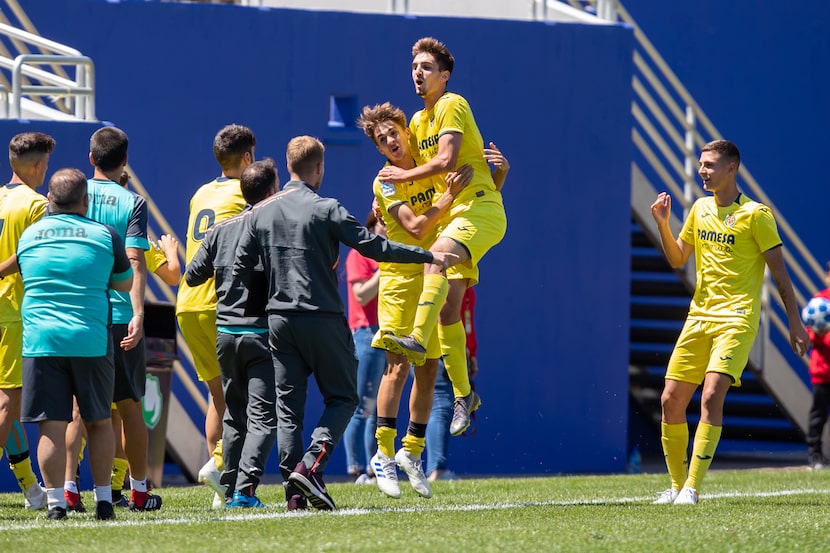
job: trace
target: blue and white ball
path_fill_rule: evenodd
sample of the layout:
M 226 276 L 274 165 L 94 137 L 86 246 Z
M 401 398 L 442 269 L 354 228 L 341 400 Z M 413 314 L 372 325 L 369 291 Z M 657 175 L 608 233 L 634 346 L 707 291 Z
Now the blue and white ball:
M 801 314 L 803 323 L 814 332 L 818 334 L 822 334 L 830 330 L 830 300 L 822 297 L 813 297 L 803 309 Z

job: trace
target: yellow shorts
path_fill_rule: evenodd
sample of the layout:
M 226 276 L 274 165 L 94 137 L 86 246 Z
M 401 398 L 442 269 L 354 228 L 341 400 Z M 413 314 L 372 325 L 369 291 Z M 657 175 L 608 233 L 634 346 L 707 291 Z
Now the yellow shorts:
M 391 333 L 399 336 L 410 335 L 413 329 L 416 309 L 423 286 L 423 274 L 403 275 L 381 273 L 378 296 L 378 313 L 379 329 L 372 342 L 373 347 L 383 349 L 381 338 L 382 334 Z M 426 347 L 427 351 L 426 359 L 438 359 L 442 356 L 436 328 L 431 335 Z
M 478 270 L 477 265 L 488 251 L 502 240 L 506 232 L 507 224 L 506 217 L 500 194 L 494 193 L 485 195 L 475 201 L 452 206 L 439 231 L 439 236 L 450 238 L 466 247 L 471 257 L 467 269 L 475 272 L 469 272 L 464 276 L 452 276 L 448 269 L 448 278 L 471 278 L 470 286 L 476 284 L 478 280 Z M 462 271 L 464 266 L 456 266 L 458 271 Z
M 191 353 L 198 378 L 202 381 L 209 381 L 220 376 L 220 371 L 217 354 L 216 345 L 217 330 L 216 325 L 216 311 L 203 311 L 201 312 L 184 312 L 177 315 L 178 322 L 183 337 Z
M 22 388 L 22 324 L 19 320 L 14 322 L 0 323 L 0 389 L 7 389 Z
M 729 375 L 733 380 L 733 386 L 741 386 L 740 378 L 747 364 L 750 352 L 758 330 L 747 323 L 686 320 L 668 364 L 666 375 L 666 379 L 701 385 L 707 372 L 714 372 Z

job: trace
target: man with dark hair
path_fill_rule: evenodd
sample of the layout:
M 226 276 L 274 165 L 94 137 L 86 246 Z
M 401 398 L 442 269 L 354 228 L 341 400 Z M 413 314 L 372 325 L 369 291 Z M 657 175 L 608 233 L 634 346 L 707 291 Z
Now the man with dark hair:
M 289 140 L 286 153 L 287 166 L 291 179 L 279 193 L 255 206 L 245 220 L 245 229 L 239 241 L 234 273 L 250 287 L 260 263 L 268 278 L 269 299 L 267 306 L 270 348 L 274 356 L 277 386 L 277 439 L 289 510 L 305 508 L 307 499 L 316 509 L 333 510 L 336 506 L 327 491 L 322 476 L 333 449 L 340 440 L 358 402 L 356 385 L 357 365 L 354 342 L 346 321 L 336 271 L 341 243 L 353 248 L 363 255 L 381 261 L 447 264 L 456 257 L 452 254 L 433 254 L 422 249 L 389 241 L 385 237 L 372 234 L 335 200 L 317 195 L 324 173 L 324 145 L 311 136 L 299 136 Z M 304 449 L 302 433 L 308 378 L 312 373 L 323 396 L 325 408 L 312 433 L 309 447 Z
M 39 509 L 46 506 L 46 496 L 32 469 L 26 432 L 19 422 L 22 379 L 22 323 L 20 305 L 23 295 L 23 283 L 19 275 L 13 275 L 0 282 L 0 459 L 5 445 L 11 468 L 24 494 L 26 508 Z M 50 156 L 55 146 L 55 140 L 50 136 L 36 131 L 15 135 L 9 143 L 9 160 L 13 173 L 10 181 L 0 188 L 0 259 L 5 259 L 15 254 L 22 231 L 43 217 L 46 211 L 47 199 L 34 190 L 43 184 Z
M 482 154 L 484 143 L 469 104 L 464 97 L 448 91 L 447 86 L 454 68 L 454 58 L 443 43 L 431 37 L 420 38 L 412 47 L 411 71 L 416 94 L 424 100 L 424 108 L 413 115 L 409 124 L 416 164 L 413 168 L 405 169 L 389 165 L 381 169 L 378 175 L 381 181 L 398 184 L 445 174 L 466 163 L 473 167 L 473 179 L 455 200 L 439 226 L 439 235 L 430 248 L 431 252 L 451 252 L 457 255 L 461 273 L 452 278 L 445 269 L 435 264 L 428 264 L 425 269 L 423 286 L 417 306 L 413 328 L 410 336 L 385 335 L 383 344 L 391 351 L 404 355 L 415 364 L 421 364 L 426 356 L 426 347 L 436 323 L 445 367 L 453 383 L 455 397 L 450 431 L 452 435 L 461 435 L 470 424 L 470 415 L 482 405 L 478 394 L 471 388 L 467 370 L 465 329 L 461 319 L 461 305 L 466 289 L 478 280 L 478 265 L 485 254 L 503 239 L 507 223 L 500 190 Z
M 214 278 L 217 298 L 216 316 L 217 332 L 216 351 L 221 371 L 223 392 L 226 404 L 222 433 L 224 470 L 219 482 L 226 488 L 225 495 L 227 507 L 265 507 L 255 493 L 264 472 L 266 462 L 274 443 L 276 428 L 276 387 L 273 361 L 268 344 L 268 326 L 265 308 L 268 293 L 267 282 L 261 268 L 247 287 L 233 274 L 236 250 L 245 219 L 253 206 L 276 192 L 279 182 L 272 159 L 252 163 L 241 174 L 240 189 L 248 205 L 242 213 L 215 225 L 207 231 L 200 247 L 186 269 L 185 279 L 189 286 L 197 286 Z
M 129 465 L 131 490 L 129 508 L 137 511 L 156 510 L 161 507 L 161 497 L 149 493 L 146 479 L 148 443 L 148 432 L 144 421 L 141 401 L 145 391 L 146 363 L 143 332 L 145 291 L 147 274 L 144 251 L 149 249 L 147 234 L 148 211 L 145 199 L 120 185 L 120 178 L 127 164 L 128 137 L 124 131 L 115 127 L 103 127 L 91 136 L 89 159 L 94 168 L 93 177 L 88 180 L 89 207 L 86 215 L 91 219 L 115 228 L 123 242 L 134 272 L 133 285 L 128 293 L 112 292 L 112 333 L 115 369 L 115 383 L 113 401 L 116 405 L 123 426 L 124 448 Z M 122 428 L 115 428 L 115 434 L 121 436 Z M 68 496 L 73 499 L 75 491 L 70 489 Z M 74 483 L 67 478 L 67 487 Z
M 667 192 L 661 192 L 651 207 L 667 260 L 673 268 L 680 269 L 694 253 L 696 272 L 696 287 L 687 318 L 668 363 L 661 400 L 662 412 L 661 441 L 672 486 L 660 494 L 655 504 L 697 504 L 699 486 L 710 466 L 722 433 L 724 400 L 730 387 L 739 386 L 757 333 L 761 314 L 761 294 L 766 266 L 776 283 L 787 314 L 791 348 L 800 356 L 806 352 L 809 338 L 803 326 L 784 258 L 783 247 L 772 211 L 766 206 L 750 199 L 740 192 L 736 183 L 741 157 L 736 145 L 726 140 L 715 140 L 701 149 L 698 172 L 705 190 L 713 194 L 698 199 L 692 206 L 677 239 L 670 228 L 671 199 Z M 687 458 L 689 438 L 686 410 L 695 392 L 702 385 L 700 418 L 693 441 L 691 463 Z
M 39 423 L 39 461 L 48 499 L 49 520 L 65 519 L 67 506 L 63 486 L 66 458 L 65 433 L 72 414 L 74 395 L 89 438 L 90 460 L 95 488 L 96 518 L 103 520 L 114 519 L 110 482 L 114 448 L 114 437 L 110 416 L 114 379 L 112 348 L 108 327 L 110 314 L 109 289 L 127 291 L 131 289 L 133 272 L 117 230 L 85 218 L 89 202 L 85 175 L 76 169 L 62 169 L 55 173 L 49 183 L 50 215 L 27 228 L 21 236 L 16 255 L 0 264 L 0 278 L 20 270 L 26 288 L 22 303 L 23 325 L 23 374 L 22 421 Z
M 224 508 L 223 495 L 226 489 L 220 482 L 221 472 L 224 468 L 222 447 L 223 417 L 226 408 L 216 347 L 217 338 L 216 319 L 217 297 L 213 277 L 192 288 L 184 278 L 180 283 L 177 296 L 176 311 L 181 333 L 191 352 L 195 370 L 199 379 L 208 385 L 209 398 L 205 420 L 205 433 L 209 458 L 199 472 L 198 478 L 215 492 L 213 508 Z M 199 187 L 191 199 L 187 231 L 185 260 L 188 265 L 199 249 L 208 229 L 214 225 L 242 212 L 246 204 L 240 188 L 240 178 L 244 169 L 253 162 L 256 142 L 253 132 L 245 126 L 232 124 L 224 127 L 216 134 L 213 143 L 213 153 L 221 169 L 221 176 Z

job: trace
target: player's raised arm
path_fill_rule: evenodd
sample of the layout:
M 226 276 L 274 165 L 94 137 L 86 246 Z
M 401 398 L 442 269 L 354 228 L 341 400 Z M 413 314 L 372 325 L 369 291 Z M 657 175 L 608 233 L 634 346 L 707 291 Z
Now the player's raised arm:
M 678 268 L 684 265 L 694 250 L 694 246 L 685 242 L 679 238 L 674 237 L 669 224 L 671 213 L 671 198 L 667 192 L 661 192 L 655 201 L 651 206 L 651 212 L 657 224 L 657 228 L 660 235 L 663 250 L 667 260 L 672 268 Z

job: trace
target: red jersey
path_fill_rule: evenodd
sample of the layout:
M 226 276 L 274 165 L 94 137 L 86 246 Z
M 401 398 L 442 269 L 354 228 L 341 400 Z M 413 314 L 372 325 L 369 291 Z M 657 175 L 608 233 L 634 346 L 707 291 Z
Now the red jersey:
M 365 327 L 378 325 L 378 302 L 376 297 L 362 307 L 355 297 L 352 288 L 354 282 L 369 280 L 378 269 L 378 263 L 371 259 L 364 257 L 355 250 L 351 250 L 346 259 L 346 273 L 348 288 L 348 324 L 352 330 Z
M 830 331 L 821 336 L 817 336 L 811 329 L 807 328 L 812 347 L 810 354 L 809 370 L 812 384 L 825 384 L 830 383 Z M 830 289 L 825 289 L 816 294 L 814 297 L 822 297 L 830 300 Z

